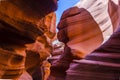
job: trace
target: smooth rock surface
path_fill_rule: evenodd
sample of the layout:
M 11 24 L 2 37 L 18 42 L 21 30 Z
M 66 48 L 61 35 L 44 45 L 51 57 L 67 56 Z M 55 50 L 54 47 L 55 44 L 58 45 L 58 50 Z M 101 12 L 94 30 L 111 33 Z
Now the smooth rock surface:
M 25 1 L 17 0 L 4 0 L 0 1 L 0 47 L 1 51 L 0 52 L 1 57 L 0 60 L 0 78 L 3 79 L 18 79 L 22 74 L 22 76 L 27 75 L 25 74 L 24 73 L 27 68 L 28 70 L 27 70 L 32 76 L 32 72 L 37 72 L 36 69 L 41 66 L 43 60 L 45 60 L 50 54 L 52 50 L 51 43 L 56 33 L 55 31 L 55 27 L 56 17 L 54 12 L 57 8 L 57 0 L 43 0 L 45 1 L 39 0 L 35 0 L 37 1 L 31 0 L 23 0 Z M 26 56 L 26 54 L 25 51 L 31 49 L 32 52 L 28 51 Z M 29 71 L 28 67 L 32 68 L 33 69 L 31 72 L 31 69 Z M 31 44 L 29 47 L 28 44 Z M 22 77 L 22 78 L 23 79 L 25 77 Z

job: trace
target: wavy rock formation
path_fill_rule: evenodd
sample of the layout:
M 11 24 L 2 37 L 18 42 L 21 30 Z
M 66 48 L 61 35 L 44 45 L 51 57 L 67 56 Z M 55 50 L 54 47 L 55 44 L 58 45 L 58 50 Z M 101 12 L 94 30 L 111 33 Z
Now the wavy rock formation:
M 58 39 L 63 42 L 68 46 L 70 50 L 69 55 L 68 53 L 64 53 L 57 62 L 52 65 L 51 70 L 53 70 L 53 73 L 59 73 L 61 74 L 65 72 L 68 68 L 73 59 L 79 59 L 84 58 L 93 51 L 106 41 L 113 32 L 118 28 L 119 22 L 119 11 L 118 0 L 113 0 L 115 1 L 109 0 L 89 0 L 91 1 L 85 0 L 80 0 L 80 2 L 75 5 L 75 7 L 70 8 L 64 12 L 58 25 L 59 32 L 58 33 Z M 73 67 L 78 64 L 80 63 L 78 62 L 75 63 L 70 65 L 70 70 L 67 71 L 68 77 L 67 75 L 67 80 L 78 80 L 82 79 L 87 80 L 95 80 L 92 78 L 93 79 L 81 78 L 84 76 L 79 77 L 75 77 L 78 75 L 77 72 L 79 72 L 79 69 L 77 69 L 80 65 L 76 68 Z M 62 73 L 55 71 L 55 69 L 59 69 L 63 72 Z M 76 70 L 76 71 L 74 75 L 74 70 Z M 69 59 L 69 56 L 73 56 L 71 57 Z M 55 80 L 59 80 L 59 77 L 58 79 Z M 82 66 L 81 70 L 83 68 Z M 62 67 L 61 69 L 59 68 Z M 87 68 L 89 69 L 88 66 Z M 65 55 L 66 54 L 68 55 Z
M 0 19 L 1 25 L 5 25 L 4 24 L 8 26 L 7 30 L 8 28 L 9 30 L 7 31 L 9 31 L 9 35 L 12 37 L 12 36 L 10 35 L 14 34 L 14 37 L 13 38 L 16 38 L 16 40 L 18 39 L 18 41 L 16 41 L 14 41 L 14 43 L 17 42 L 19 41 L 19 42 L 23 43 L 23 44 L 26 43 L 34 42 L 37 36 L 41 35 L 44 33 L 41 30 L 41 28 L 36 28 L 38 23 L 43 16 L 44 18 L 44 15 L 46 15 L 51 12 L 57 9 L 56 8 L 57 3 L 55 3 L 56 0 L 47 2 L 47 0 L 41 2 L 40 0 L 37 0 L 37 2 L 32 1 L 34 0 L 29 1 L 25 0 L 27 1 L 10 0 L 12 1 L 1 1 L 0 4 L 0 15 L 1 21 Z M 10 40 L 12 40 L 8 37 L 6 38 L 7 37 L 3 38 L 4 39 L 0 41 L 4 41 L 8 38 L 10 42 Z M 1 31 L 1 34 L 3 34 L 7 36 L 8 34 L 7 34 L 8 32 L 6 32 L 6 33 Z M 52 6 L 48 8 L 45 7 L 48 7 L 48 5 Z M 1 37 L 5 37 L 1 35 L 0 35 Z M 3 26 L 4 31 L 5 30 Z M 32 6 L 35 5 L 34 7 Z M 43 8 L 44 10 L 41 9 Z M 35 10 L 38 9 L 40 10 Z M 23 37 L 21 37 L 22 35 Z M 20 37 L 20 40 L 20 41 L 19 40 Z M 26 8 L 23 8 L 24 7 Z M 35 13 L 37 14 L 34 14 Z M 8 24 L 5 24 L 6 23 Z M 20 35 L 17 35 L 18 34 Z M 21 39 L 22 38 L 22 41 Z M 13 40 L 11 41 L 12 42 Z
M 25 66 L 29 73 L 30 73 L 33 71 L 35 71 L 34 66 L 40 67 L 41 56 L 43 60 L 49 55 L 52 49 L 51 48 L 51 42 L 55 35 L 55 17 L 56 19 L 55 13 L 48 14 L 51 12 L 55 11 L 57 8 L 57 0 L 45 0 L 43 1 L 39 0 L 33 1 L 35 0 L 23 0 L 25 1 L 17 0 L 3 0 L 1 1 L 0 2 L 0 38 L 0 56 L 0 78 L 3 79 L 17 79 L 25 70 Z M 29 72 L 28 67 L 28 66 L 31 67 L 32 65 L 32 71 L 30 70 Z M 31 44 L 31 46 L 29 46 L 28 45 L 26 49 L 26 43 L 27 44 Z M 29 51 L 30 48 L 33 52 L 33 53 Z M 27 49 L 27 51 L 27 56 L 25 51 Z M 34 49 L 32 48 L 37 47 L 34 51 Z M 41 51 L 37 50 L 38 49 L 41 49 L 39 50 Z M 33 58 L 33 62 L 32 60 Z
M 119 29 L 115 32 L 113 34 L 108 41 L 107 41 L 101 46 L 97 49 L 87 56 L 83 60 L 79 60 L 73 61 L 73 62 L 70 66 L 70 67 L 67 71 L 67 75 L 66 80 L 81 80 L 79 79 L 86 80 L 96 80 L 97 77 L 97 80 L 119 80 L 120 76 L 120 49 L 119 51 L 120 47 L 119 48 L 120 44 L 120 41 L 118 36 L 120 35 L 120 28 L 117 28 Z
M 120 12 L 118 4 L 118 0 L 109 0 L 108 3 L 109 3 L 108 8 L 109 14 L 112 22 L 113 28 L 115 31 L 109 39 L 103 44 L 98 48 L 88 55 L 82 60 L 78 60 L 74 61 L 73 62 L 70 66 L 70 67 L 67 71 L 67 76 L 65 80 L 78 80 L 82 79 L 83 80 L 97 80 L 95 79 L 102 80 L 119 80 L 120 76 L 120 62 L 119 58 L 120 59 L 119 49 L 120 47 L 119 48 L 120 43 L 119 45 L 120 40 L 119 39 L 120 30 L 119 23 L 120 19 L 119 21 L 120 16 L 118 15 L 120 15 L 119 11 Z M 84 3 L 84 0 L 83 1 Z
M 54 39 L 54 37 L 56 33 L 56 26 L 55 21 L 56 23 L 56 17 L 55 13 L 51 13 L 47 15 L 40 21 L 40 23 L 38 24 L 40 28 L 41 26 L 44 33 L 42 36 L 38 36 L 35 43 L 31 44 L 28 44 L 27 47 L 26 63 L 26 68 L 29 73 L 33 76 L 36 74 L 36 75 L 42 73 L 38 70 L 42 64 L 43 61 L 47 59 L 47 56 L 48 58 L 51 54 L 53 50 L 52 47 L 52 42 Z M 34 80 L 38 80 L 41 78 L 38 78 Z M 35 73 L 33 72 L 38 71 Z M 37 57 L 32 57 L 35 56 Z

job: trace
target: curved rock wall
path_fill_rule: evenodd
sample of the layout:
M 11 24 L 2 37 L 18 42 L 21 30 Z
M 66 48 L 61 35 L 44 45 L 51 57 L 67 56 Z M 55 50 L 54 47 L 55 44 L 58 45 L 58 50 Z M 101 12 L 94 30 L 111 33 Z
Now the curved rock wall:
M 119 17 L 120 13 L 119 13 L 120 11 L 118 3 L 118 0 L 109 0 L 108 4 L 108 9 L 110 17 L 112 24 L 114 32 L 115 31 L 106 42 L 102 44 L 99 48 L 95 49 L 92 53 L 88 54 L 83 60 L 77 60 L 73 61 L 71 65 L 70 64 L 70 68 L 65 72 L 67 72 L 67 76 L 65 80 L 81 80 L 79 79 L 86 80 L 97 80 L 95 79 L 102 80 L 119 80 L 120 76 L 120 53 L 118 52 L 120 52 L 119 48 L 120 50 L 119 42 L 120 42 L 119 38 L 120 30 L 119 20 L 120 16 Z M 92 0 L 94 1 L 96 0 Z
M 119 20 L 120 16 L 119 15 L 119 11 L 118 0 L 80 0 L 75 6 L 68 9 L 64 11 L 64 12 L 58 25 L 58 27 L 59 31 L 57 36 L 59 40 L 60 41 L 65 43 L 65 46 L 63 54 L 61 56 L 57 61 L 53 62 L 51 69 L 51 73 L 50 80 L 53 80 L 51 79 L 55 78 L 55 80 L 66 80 L 66 69 L 67 71 L 67 80 L 78 80 L 82 79 L 86 80 L 96 80 L 92 78 L 86 78 L 92 74 L 89 70 L 88 73 L 87 74 L 88 67 L 85 68 L 87 69 L 84 69 L 84 66 L 92 65 L 92 63 L 89 64 L 89 62 L 83 60 L 84 62 L 83 66 L 81 61 L 80 62 L 81 63 L 79 66 L 79 61 L 78 62 L 76 61 L 72 63 L 75 63 L 70 65 L 74 59 L 80 59 L 84 58 L 89 54 L 92 52 L 102 44 L 107 41 L 111 34 L 117 30 L 119 24 Z M 100 55 L 102 56 L 99 58 L 103 59 L 104 59 L 105 56 Z M 98 56 L 94 56 L 95 60 L 96 59 L 100 57 Z M 94 73 L 94 71 L 93 69 L 93 74 L 97 75 L 96 74 L 98 73 Z M 85 72 L 83 71 L 82 70 L 83 69 L 87 71 Z M 91 67 L 90 68 L 90 70 L 94 68 Z M 96 63 L 95 62 L 95 66 L 96 68 Z M 89 71 L 91 73 L 89 75 Z M 91 76 L 93 77 L 95 76 L 93 75 Z M 82 65 L 81 68 L 80 65 L 81 65 Z M 85 79 L 83 77 L 85 76 Z M 101 77 L 100 79 L 102 80 Z M 107 59 L 109 59 L 108 57 Z M 81 70 L 82 72 L 80 72 Z M 83 73 L 84 75 L 82 75 Z M 76 66 L 78 67 L 75 67 Z M 79 74 L 80 73 L 80 76 Z M 104 76 L 104 73 L 103 74 Z
M 27 70 L 32 76 L 32 72 L 36 70 L 37 68 L 41 66 L 41 62 L 47 58 L 50 54 L 52 50 L 51 43 L 51 42 L 55 35 L 56 34 L 55 29 L 55 21 L 56 23 L 55 17 L 56 19 L 55 13 L 50 13 L 57 9 L 57 0 L 43 0 L 45 1 L 39 0 L 35 0 L 37 1 L 31 0 L 23 0 L 25 1 L 17 0 L 4 0 L 0 1 L 0 46 L 1 52 L 0 50 L 0 55 L 2 55 L 0 59 L 0 73 L 1 71 L 0 78 L 3 79 L 17 79 L 27 68 Z M 26 47 L 26 44 L 32 44 L 30 45 Z M 33 69 L 31 70 L 28 69 L 29 67 Z M 42 22 L 42 24 L 39 23 Z M 27 52 L 26 50 L 27 48 Z
M 113 32 L 118 27 L 119 21 L 118 6 L 115 4 L 118 4 L 118 2 L 114 3 L 113 1 L 109 0 L 104 0 L 106 1 L 100 0 L 93 0 L 89 1 L 85 0 L 82 0 L 76 4 L 75 7 L 73 7 L 65 11 L 64 12 L 59 23 L 58 28 L 59 30 L 58 35 L 58 39 L 68 45 L 71 49 L 73 54 L 80 57 L 84 58 L 84 57 L 95 49 L 99 47 L 102 43 L 106 41 Z

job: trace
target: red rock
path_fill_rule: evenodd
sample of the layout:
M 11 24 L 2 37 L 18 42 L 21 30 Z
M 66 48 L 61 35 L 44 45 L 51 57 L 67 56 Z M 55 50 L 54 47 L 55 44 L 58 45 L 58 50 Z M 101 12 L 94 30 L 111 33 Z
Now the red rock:
M 26 60 L 26 69 L 28 72 L 33 78 L 33 79 L 37 80 L 41 79 L 42 76 L 45 76 L 45 79 L 48 74 L 49 74 L 50 70 L 44 72 L 46 73 L 44 74 L 42 74 L 44 71 L 42 72 L 40 67 L 44 65 L 43 62 L 45 60 L 49 57 L 53 50 L 52 47 L 52 39 L 54 40 L 55 35 L 56 33 L 55 29 L 56 25 L 55 27 L 56 18 L 55 13 L 51 13 L 47 15 L 41 20 L 42 21 L 37 24 L 39 28 L 40 27 L 41 28 L 42 26 L 42 31 L 45 33 L 41 36 L 37 37 L 36 42 L 32 44 L 27 44 L 27 53 L 26 57 L 27 55 Z
M 113 34 L 110 38 L 110 39 L 97 49 L 87 56 L 86 57 L 85 59 L 77 61 L 74 61 L 70 66 L 69 70 L 67 70 L 67 76 L 66 80 L 74 80 L 72 79 L 79 80 L 79 79 L 86 80 L 96 80 L 94 79 L 98 78 L 98 80 L 119 80 L 120 74 L 120 49 L 119 45 L 120 41 L 118 36 L 120 35 L 120 28 L 117 28 L 119 29 L 115 32 Z
M 55 29 L 55 23 L 56 17 L 54 13 L 48 14 L 51 12 L 55 11 L 57 8 L 57 0 L 45 0 L 43 1 L 39 0 L 33 1 L 35 0 L 23 0 L 25 1 L 17 0 L 6 0 L 4 1 L 0 1 L 0 47 L 2 50 L 0 51 L 0 55 L 2 55 L 0 59 L 0 68 L 1 66 L 0 70 L 1 74 L 0 73 L 0 78 L 5 79 L 18 79 L 23 72 L 24 74 L 25 69 L 29 69 L 27 71 L 33 75 L 32 73 L 37 72 L 37 69 L 39 73 L 40 71 L 40 64 L 42 63 L 41 59 L 44 60 L 49 56 L 51 51 L 52 51 L 51 44 L 51 42 L 55 35 L 56 34 Z M 33 53 L 27 52 L 30 54 L 25 55 L 26 45 L 26 44 L 35 43 L 33 42 L 38 41 L 43 45 L 37 45 L 37 49 L 39 49 L 40 47 L 41 52 L 37 50 L 39 52 L 36 52 L 33 50 Z M 39 23 L 43 20 L 42 19 L 48 19 L 40 25 Z M 42 27 L 47 28 L 46 31 L 41 29 L 43 29 Z M 30 44 L 32 45 L 32 49 L 35 46 L 36 49 L 36 45 L 34 45 Z M 34 53 L 40 53 L 44 55 L 36 54 Z M 42 40 L 38 39 L 38 37 L 41 37 Z M 32 77 L 36 76 L 35 73 Z M 25 58 L 27 58 L 26 60 L 26 64 L 25 62 Z M 44 47 L 44 51 L 43 49 Z M 39 79 L 41 79 L 40 77 Z M 46 16 L 47 15 L 49 16 Z M 42 26 L 43 25 L 45 26 Z M 44 42 L 41 42 L 42 41 Z M 34 70 L 31 70 L 32 69 Z
M 37 24 L 41 19 L 42 18 L 49 13 L 57 9 L 57 5 L 56 0 L 49 0 L 47 3 L 47 0 L 41 2 L 40 0 L 37 0 L 37 3 L 32 0 L 30 1 L 24 0 L 26 1 L 16 1 L 18 0 L 14 1 L 13 0 L 9 1 L 1 1 L 0 4 L 0 19 L 1 17 L 0 21 L 1 29 L 0 34 L 4 34 L 5 35 L 0 35 L 0 37 L 2 37 L 1 41 L 0 41 L 2 44 L 5 40 L 9 39 L 11 40 L 12 37 L 13 42 L 17 42 L 22 44 L 26 43 L 30 43 L 34 42 L 37 37 L 43 35 L 43 33 L 40 28 L 37 28 Z M 12 36 L 9 38 L 7 38 L 3 36 L 10 36 Z M 49 6 L 52 6 L 48 8 L 45 8 Z M 16 41 L 14 40 L 13 39 L 16 38 Z M 8 41 L 10 40 L 6 41 L 8 43 L 10 42 Z
M 97 80 L 95 79 L 102 80 L 119 80 L 120 74 L 120 56 L 119 52 L 120 52 L 119 48 L 120 42 L 119 38 L 120 32 L 120 27 L 118 27 L 119 19 L 120 15 L 119 17 L 119 8 L 118 4 L 114 3 L 116 2 L 111 0 L 109 2 L 110 6 L 109 4 L 109 13 L 112 23 L 113 29 L 116 30 L 117 28 L 117 31 L 112 34 L 112 35 L 108 41 L 107 41 L 98 48 L 92 52 L 93 53 L 87 55 L 83 60 L 77 60 L 73 61 L 73 62 L 70 66 L 70 67 L 67 71 L 67 75 L 66 80 L 81 80 L 79 79 L 86 80 Z M 86 4 L 90 6 L 93 3 L 90 3 Z M 88 11 L 92 11 L 90 9 L 93 9 L 91 8 L 89 9 L 87 6 Z M 85 6 L 80 3 L 80 8 L 81 6 Z M 107 26 L 106 24 L 105 28 Z M 115 0 L 117 1 L 119 0 Z M 83 2 L 84 4 L 84 1 Z M 86 6 L 85 7 L 86 9 Z M 110 23 L 109 24 L 110 26 Z
M 25 53 L 20 52 L 22 53 L 21 54 L 17 52 L 8 50 L 3 50 L 5 49 L 0 48 L 0 56 L 1 54 L 0 59 L 0 72 L 1 70 L 0 78 L 3 79 L 12 79 L 10 78 L 14 79 L 18 78 L 24 71 L 25 67 L 24 68 L 25 58 Z M 13 49 L 16 50 L 18 49 Z
M 105 0 L 107 1 L 101 0 L 90 0 L 92 1 L 85 0 L 81 0 L 80 2 L 75 5 L 75 7 L 73 7 L 65 11 L 64 12 L 58 25 L 59 32 L 58 33 L 58 39 L 66 44 L 70 49 L 71 50 L 69 55 L 72 53 L 72 57 L 73 59 L 71 61 L 76 57 L 80 59 L 83 58 L 92 52 L 107 40 L 108 40 L 109 36 L 117 29 L 119 21 L 119 10 L 118 5 L 113 2 L 119 3 L 115 1 L 117 1 L 118 0 L 113 1 Z M 67 80 L 81 80 L 79 79 L 86 80 L 95 80 L 95 78 L 100 78 L 100 80 L 110 79 L 110 78 L 106 78 L 102 77 L 106 75 L 103 74 L 101 78 L 99 75 L 97 77 L 93 78 L 88 78 L 89 76 L 93 77 L 92 74 L 97 76 L 96 72 L 95 75 L 94 72 L 96 69 L 96 71 L 100 68 L 96 68 L 95 70 L 92 68 L 93 64 L 96 66 L 101 67 L 103 71 L 108 67 L 104 68 L 106 65 L 105 65 L 101 63 L 100 65 L 102 64 L 102 66 L 100 66 L 96 64 L 98 63 L 86 62 L 90 60 L 83 60 L 83 62 L 81 61 L 79 65 L 79 62 L 73 62 L 75 63 L 70 65 L 70 69 L 67 72 Z M 69 58 L 66 56 L 62 55 L 63 59 L 58 59 L 59 62 L 53 64 L 54 70 L 57 69 L 54 65 L 59 66 L 63 66 L 65 65 L 64 62 L 62 63 L 58 63 L 63 61 L 64 61 L 65 57 Z M 105 57 L 101 55 L 103 58 L 99 57 L 94 57 L 93 60 L 101 58 L 100 59 L 100 60 L 104 59 L 104 58 Z M 87 72 L 89 66 L 93 71 L 90 72 L 90 70 Z M 109 68 L 108 71 L 112 68 L 112 65 L 107 68 Z M 63 72 L 60 68 L 61 72 L 66 73 L 65 72 L 65 69 Z M 84 75 L 84 70 L 86 71 Z M 110 50 L 113 50 L 111 47 Z M 109 58 L 105 60 L 109 60 Z M 89 72 L 92 73 L 90 75 Z M 111 79 L 112 80 L 115 78 L 112 78 Z M 70 63 L 69 60 L 68 62 Z M 114 66 L 114 68 L 113 71 L 115 68 Z M 99 71 L 97 72 L 98 73 L 99 73 Z M 110 75 L 111 77 L 111 72 Z M 109 44 L 111 44 L 110 42 Z M 110 59 L 112 59 L 111 57 Z M 90 63 L 90 67 L 89 65 Z M 84 68 L 85 66 L 85 70 Z M 62 69 L 64 69 L 63 67 Z M 59 73 L 56 74 L 59 74 L 60 72 Z M 79 74 L 80 72 L 80 76 Z M 92 57 L 91 58 L 92 60 Z M 118 67 L 117 68 L 118 70 Z M 62 73 L 61 74 L 62 76 Z

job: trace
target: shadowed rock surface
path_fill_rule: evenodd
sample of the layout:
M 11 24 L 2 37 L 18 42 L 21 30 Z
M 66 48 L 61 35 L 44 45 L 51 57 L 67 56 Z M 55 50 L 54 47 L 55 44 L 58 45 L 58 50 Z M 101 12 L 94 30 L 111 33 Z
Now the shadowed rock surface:
M 95 79 L 102 80 L 118 80 L 120 75 L 120 56 L 119 52 L 120 40 L 119 41 L 120 29 L 119 25 L 120 17 L 120 11 L 118 3 L 119 0 L 80 0 L 75 6 L 65 10 L 58 25 L 59 32 L 57 36 L 59 40 L 65 44 L 64 51 L 61 52 L 61 57 L 55 55 L 60 54 L 61 50 L 57 50 L 53 49 L 52 44 L 55 38 L 56 32 L 55 26 L 56 24 L 56 16 L 54 12 L 57 8 L 57 0 L 35 0 L 37 1 L 31 0 L 23 0 L 25 1 L 17 0 L 6 0 L 4 1 L 0 1 L 0 73 L 0 79 L 14 79 L 37 80 L 41 79 L 46 80 L 50 74 L 50 76 L 48 80 L 97 80 Z M 50 71 L 50 64 L 46 60 L 51 54 L 52 52 L 54 57 L 48 59 L 52 63 L 51 72 Z
M 65 53 L 65 49 L 64 52 L 64 54 L 52 65 L 51 70 L 52 71 L 53 69 L 53 74 L 55 74 L 63 75 L 68 68 L 70 67 L 70 68 L 67 72 L 67 78 L 65 79 L 64 78 L 60 80 L 63 80 L 84 80 L 89 80 L 87 77 L 87 74 L 82 75 L 82 72 L 79 71 L 83 69 L 83 73 L 84 73 L 84 67 L 80 67 L 82 68 L 79 68 L 82 64 L 82 61 L 79 66 L 75 67 L 80 62 L 75 62 L 69 66 L 73 59 L 79 59 L 84 58 L 93 51 L 106 41 L 111 35 L 118 27 L 119 23 L 119 11 L 118 0 L 113 1 L 111 0 L 90 0 L 92 1 L 85 0 L 81 0 L 80 2 L 75 5 L 75 7 L 70 8 L 65 11 L 64 12 L 58 25 L 59 32 L 58 33 L 58 39 L 63 42 L 70 48 L 69 53 Z M 87 70 L 89 69 L 89 64 L 92 65 L 92 63 L 89 63 L 89 60 L 87 65 L 87 61 L 88 60 L 84 61 L 86 64 L 86 66 L 85 66 Z M 95 80 L 96 79 L 94 75 L 96 75 L 97 74 L 92 74 L 92 72 L 90 72 L 93 78 L 90 79 L 91 80 Z M 58 75 L 56 76 L 54 75 L 55 80 L 59 79 L 60 78 Z M 103 80 L 106 79 L 102 74 L 102 77 L 99 79 Z M 105 69 L 107 69 L 103 67 L 103 71 Z M 114 79 L 116 78 L 111 78 L 111 80 Z M 70 56 L 71 54 L 72 58 L 68 56 Z M 103 57 L 104 57 L 104 55 L 100 55 Z M 90 66 L 91 69 L 93 67 L 91 66 Z M 59 69 L 60 70 L 55 70 L 55 69 Z M 93 62 L 95 65 L 97 64 Z M 120 68 L 118 64 L 118 68 Z M 110 68 L 108 67 L 109 69 L 107 70 L 110 70 Z M 103 59 L 105 58 L 100 58 Z M 76 70 L 75 72 L 73 71 Z M 88 77 L 90 76 L 89 74 Z M 86 78 L 83 77 L 85 76 Z M 80 75 L 78 74 L 80 73 Z M 103 79 L 101 78 L 103 77 Z M 66 54 L 68 55 L 65 55 Z M 104 64 L 103 65 L 104 67 Z M 93 71 L 94 73 L 94 70 Z M 98 72 L 99 74 L 99 71 Z M 51 74 L 52 76 L 52 73 Z M 64 76 L 65 78 L 65 75 Z M 83 65 L 84 66 L 84 64 Z
M 97 77 L 97 80 L 119 80 L 120 74 L 120 45 L 120 41 L 118 36 L 120 35 L 120 28 L 117 28 L 119 29 L 115 32 L 113 34 L 110 38 L 110 39 L 97 49 L 87 56 L 83 60 L 73 61 L 73 62 L 70 66 L 69 70 L 67 70 L 67 75 L 66 80 L 81 80 L 79 79 L 86 80 L 95 80 Z
M 0 50 L 0 55 L 2 55 L 0 59 L 0 78 L 3 79 L 18 79 L 20 75 L 21 75 L 25 72 L 25 68 L 27 69 L 26 65 L 29 65 L 29 67 L 34 66 L 36 66 L 38 68 L 42 62 L 40 62 L 44 60 L 50 55 L 51 49 L 51 42 L 55 35 L 56 34 L 55 29 L 55 21 L 56 23 L 55 17 L 56 19 L 55 13 L 50 13 L 57 9 L 57 0 L 43 0 L 45 1 L 39 0 L 35 0 L 37 1 L 31 0 L 23 0 L 25 1 L 17 0 L 2 0 L 4 1 L 0 1 L 0 46 L 1 52 Z M 30 47 L 33 52 L 33 53 L 28 51 L 29 55 L 27 53 L 27 56 L 25 51 L 30 49 Z M 36 47 L 38 48 L 34 50 L 34 44 L 38 44 Z M 34 70 L 30 70 L 27 72 L 31 71 L 31 72 L 34 71 L 36 72 L 34 68 L 31 68 Z M 31 44 L 31 46 L 27 46 L 27 49 L 26 46 L 26 44 Z M 42 52 L 38 51 L 40 50 L 44 52 Z M 38 41 L 38 43 L 35 42 Z
M 119 13 L 119 8 L 118 3 L 117 5 L 115 1 L 110 0 L 109 3 L 109 12 L 110 10 L 109 14 L 112 22 L 113 27 L 115 31 L 109 39 L 103 44 L 98 48 L 93 51 L 93 52 L 88 55 L 82 60 L 77 60 L 73 61 L 71 65 L 70 64 L 70 68 L 67 71 L 67 76 L 65 80 L 81 80 L 79 79 L 86 80 L 97 80 L 95 79 L 102 80 L 119 80 L 120 74 L 120 59 L 119 61 L 120 57 L 119 51 L 120 45 L 119 47 L 120 43 L 119 45 L 120 41 L 119 39 L 120 31 L 120 27 L 118 26 L 119 24 L 119 16 L 120 18 Z M 115 0 L 117 1 L 119 0 Z
M 37 25 L 40 20 L 41 19 L 46 15 L 51 12 L 57 9 L 57 5 L 56 0 L 49 0 L 47 3 L 47 0 L 41 2 L 41 0 L 37 0 L 36 2 L 32 0 L 28 1 L 28 0 L 23 1 L 17 0 L 13 1 L 15 0 L 8 0 L 10 1 L 4 0 L 6 1 L 1 1 L 0 4 L 0 16 L 1 20 L 0 18 L 1 27 L 0 32 L 2 39 L 0 40 L 1 44 L 2 42 L 5 43 L 9 43 L 9 42 L 13 44 L 13 43 L 17 42 L 22 44 L 23 42 L 23 44 L 27 43 L 34 42 L 37 36 L 40 36 L 45 33 L 42 30 L 41 32 L 41 27 L 37 28 L 38 25 Z M 48 6 L 52 6 L 48 8 L 47 8 Z M 4 35 L 4 36 L 2 35 L 3 33 Z M 37 9 L 39 10 L 36 10 Z M 35 13 L 37 14 L 34 14 Z M 7 27 L 4 27 L 5 26 Z M 15 39 L 17 40 L 14 40 Z

